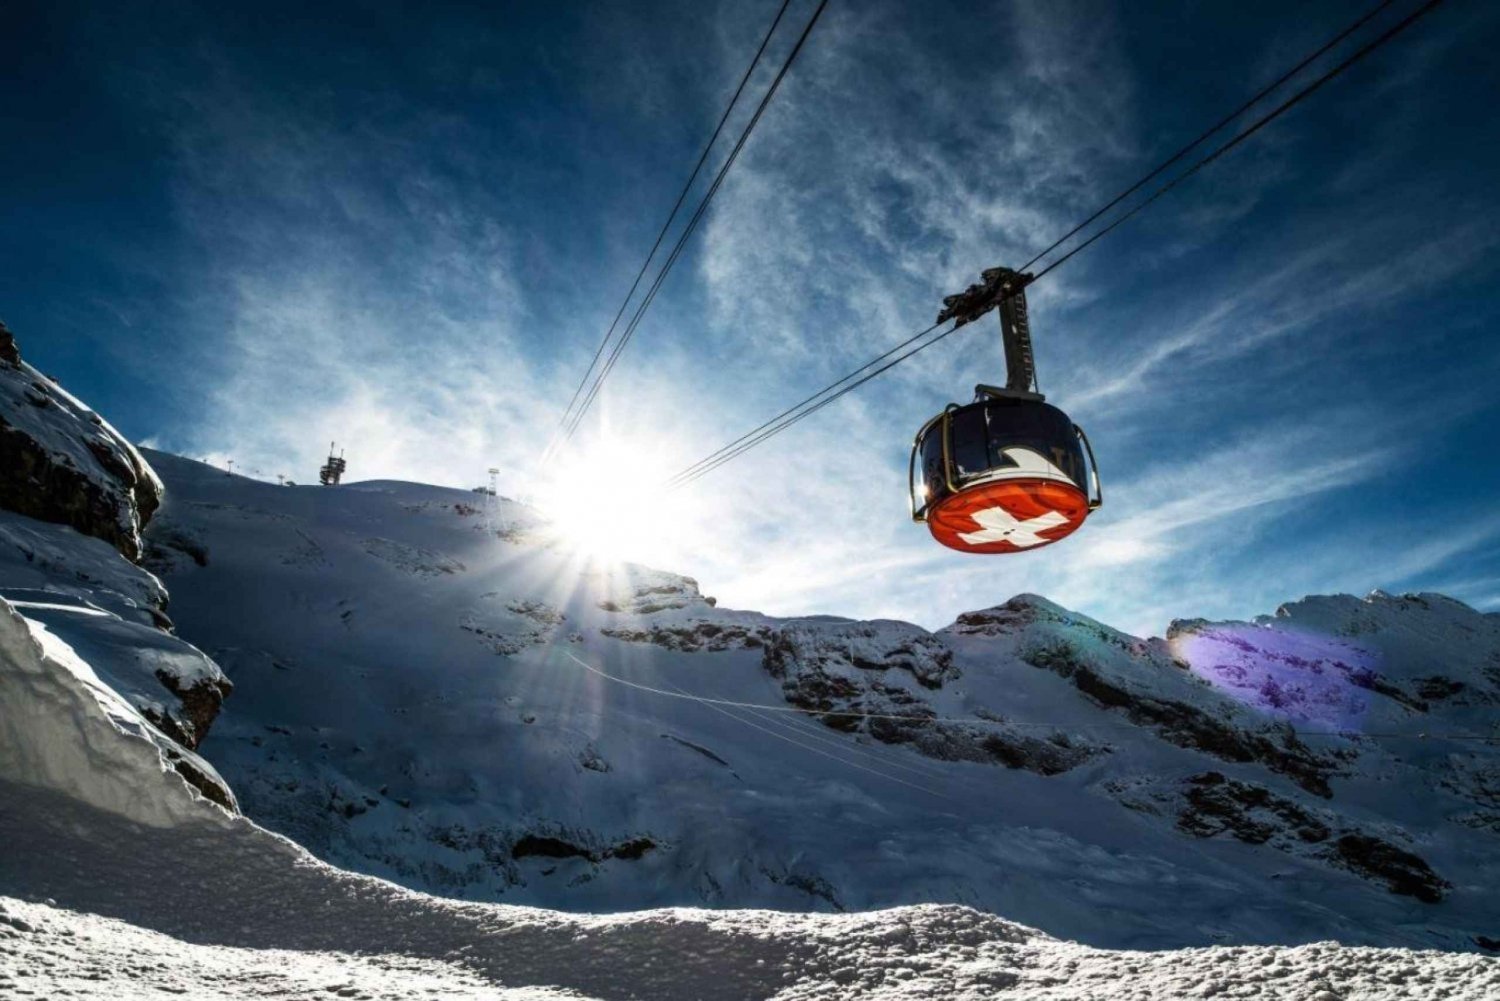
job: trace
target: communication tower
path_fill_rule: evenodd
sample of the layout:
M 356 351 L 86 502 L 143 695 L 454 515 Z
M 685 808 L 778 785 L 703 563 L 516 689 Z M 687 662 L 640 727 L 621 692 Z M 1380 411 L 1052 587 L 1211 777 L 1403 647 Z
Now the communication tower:
M 334 452 L 337 443 L 331 442 L 329 456 L 326 462 L 319 470 L 319 479 L 321 484 L 325 486 L 338 486 L 342 476 L 346 470 L 346 462 L 341 449 L 336 456 Z
M 489 467 L 489 477 L 488 494 L 485 500 L 486 515 L 485 519 L 487 532 L 494 532 L 494 518 L 498 505 L 497 479 L 499 471 L 498 467 Z

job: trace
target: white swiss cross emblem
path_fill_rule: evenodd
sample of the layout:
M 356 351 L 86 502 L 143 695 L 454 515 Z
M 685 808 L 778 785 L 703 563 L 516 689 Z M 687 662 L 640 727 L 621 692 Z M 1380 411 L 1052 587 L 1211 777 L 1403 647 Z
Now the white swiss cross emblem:
M 971 513 L 970 517 L 981 527 L 980 531 L 969 533 L 958 533 L 958 538 L 971 545 L 1006 542 L 1018 548 L 1029 548 L 1051 541 L 1042 537 L 1039 533 L 1068 523 L 1069 519 L 1057 511 L 1049 511 L 1039 516 L 1025 520 L 1018 519 L 1003 507 L 997 506 Z

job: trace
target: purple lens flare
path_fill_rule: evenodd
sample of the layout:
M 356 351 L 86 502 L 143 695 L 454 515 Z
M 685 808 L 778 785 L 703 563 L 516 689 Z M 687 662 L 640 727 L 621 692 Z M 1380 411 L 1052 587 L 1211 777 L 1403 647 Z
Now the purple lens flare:
M 1377 654 L 1346 640 L 1320 633 L 1241 623 L 1195 626 L 1171 639 L 1173 653 L 1189 666 L 1190 671 L 1239 701 L 1277 719 L 1357 733 L 1371 704 L 1370 692 L 1381 687 Z

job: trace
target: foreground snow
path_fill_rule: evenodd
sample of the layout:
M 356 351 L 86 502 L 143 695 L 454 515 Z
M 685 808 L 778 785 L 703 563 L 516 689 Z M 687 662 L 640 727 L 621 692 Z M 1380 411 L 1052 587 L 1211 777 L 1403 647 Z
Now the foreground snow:
M 786 999 L 1174 998 L 1475 999 L 1500 996 L 1500 961 L 1474 955 L 1316 944 L 1293 947 L 1220 947 L 1154 952 L 1100 950 L 1052 938 L 1032 929 L 959 906 L 918 906 L 844 916 L 679 909 L 609 916 L 578 916 L 535 909 L 440 900 L 329 867 L 246 821 L 207 816 L 174 828 L 145 828 L 56 794 L 0 784 L 0 886 L 17 895 L 0 899 L 0 996 L 152 998 L 332 997 Z

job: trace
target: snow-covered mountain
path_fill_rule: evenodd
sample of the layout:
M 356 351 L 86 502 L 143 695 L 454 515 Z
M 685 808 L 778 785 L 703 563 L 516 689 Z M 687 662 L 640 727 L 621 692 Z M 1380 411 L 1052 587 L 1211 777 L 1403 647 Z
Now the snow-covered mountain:
M 21 361 L 7 336 L 0 349 L 0 449 L 26 460 L 4 468 L 0 523 L 0 994 L 233 997 L 320 990 L 343 996 L 810 998 L 1111 997 L 1487 997 L 1500 989 L 1500 962 L 1471 953 L 1500 948 L 1495 882 L 1498 621 L 1438 596 L 1305 599 L 1258 623 L 1176 622 L 1165 639 L 1137 640 L 1030 595 L 970 614 L 935 635 L 905 623 L 773 618 L 721 609 L 686 578 L 634 567 L 596 567 L 559 544 L 531 510 L 498 498 L 413 484 L 365 483 L 336 489 L 271 487 L 180 458 L 136 451 L 88 408 Z M 1326 939 L 1469 951 L 1465 954 L 1287 944 Z M 569 915 L 671 904 L 783 909 Z M 1236 946 L 1144 954 L 1097 948 L 1215 943 Z M 503 905 L 436 899 L 373 877 L 444 895 L 503 901 Z M 846 916 L 804 912 L 920 904 Z
M 962 902 L 1070 937 L 1115 947 L 1338 939 L 1464 948 L 1500 932 L 1496 745 L 1482 741 L 1500 716 L 1500 620 L 1436 595 L 1308 598 L 1256 623 L 1175 622 L 1166 639 L 1138 640 L 1031 595 L 964 616 L 935 634 L 905 623 L 773 618 L 720 608 L 687 578 L 638 568 L 595 566 L 549 537 L 535 513 L 507 500 L 411 483 L 373 482 L 333 489 L 276 487 L 168 455 L 147 453 L 169 489 L 150 531 L 147 562 L 170 586 L 179 631 L 209 652 L 237 686 L 203 748 L 253 817 L 333 863 L 438 894 L 586 911 L 677 905 L 849 910 L 923 902 Z

